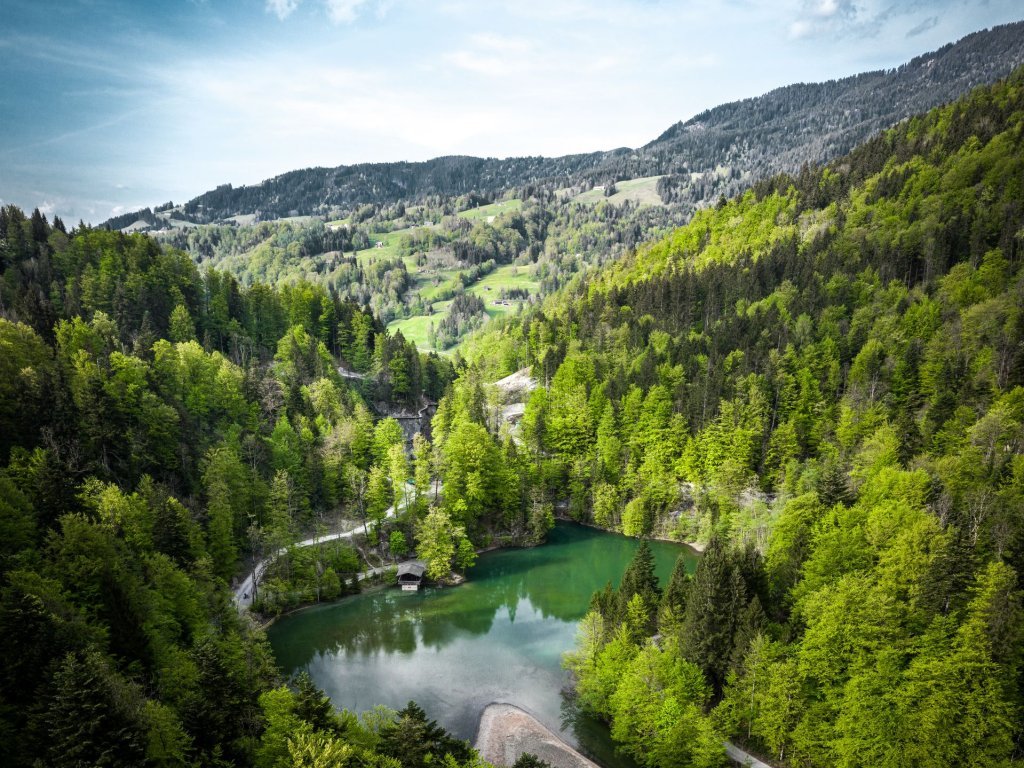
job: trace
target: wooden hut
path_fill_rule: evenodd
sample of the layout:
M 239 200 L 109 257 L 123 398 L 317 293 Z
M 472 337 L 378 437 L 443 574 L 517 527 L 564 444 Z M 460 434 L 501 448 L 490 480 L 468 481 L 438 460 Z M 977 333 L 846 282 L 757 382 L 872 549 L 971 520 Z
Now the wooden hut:
M 426 569 L 426 565 L 421 561 L 410 561 L 399 566 L 397 572 L 397 580 L 403 591 L 417 591 L 421 585 Z

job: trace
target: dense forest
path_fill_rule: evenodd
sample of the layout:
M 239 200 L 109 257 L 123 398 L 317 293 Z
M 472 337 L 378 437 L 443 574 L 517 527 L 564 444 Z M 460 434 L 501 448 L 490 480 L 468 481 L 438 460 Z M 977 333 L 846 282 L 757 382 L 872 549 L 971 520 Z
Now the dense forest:
M 61 221 L 8 206 L 0 210 L 0 624 L 0 736 L 6 765 L 240 765 L 281 766 L 356 763 L 369 766 L 422 765 L 450 754 L 454 764 L 476 764 L 466 744 L 452 740 L 413 705 L 399 713 L 380 711 L 363 720 L 336 712 L 307 679 L 282 688 L 264 639 L 247 618 L 239 616 L 227 588 L 247 561 L 343 517 L 373 519 L 404 485 L 405 439 L 399 423 L 379 412 L 420 407 L 442 396 L 454 374 L 451 363 L 389 334 L 372 313 L 305 282 L 274 290 L 259 283 L 247 288 L 214 269 L 200 272 L 188 256 L 147 238 L 81 227 L 69 233 Z M 280 559 L 294 588 L 311 571 L 324 598 L 341 592 L 337 571 L 359 570 L 349 553 L 292 553 Z M 281 576 L 274 573 L 262 600 L 270 610 L 280 607 Z
M 539 308 L 474 341 L 467 353 L 477 376 L 496 377 L 529 365 L 541 385 L 529 395 L 515 445 L 530 499 L 566 502 L 570 516 L 637 536 L 655 535 L 699 542 L 707 548 L 693 580 L 680 573 L 661 586 L 641 556 L 618 587 L 596 595 L 571 658 L 580 706 L 609 721 L 615 736 L 643 766 L 712 765 L 721 760 L 721 737 L 741 739 L 780 763 L 807 766 L 1004 765 L 1020 758 L 1024 622 L 1019 581 L 1024 547 L 1024 70 L 1006 80 L 885 132 L 828 166 L 765 180 L 744 195 L 698 214 L 688 226 L 558 293 Z

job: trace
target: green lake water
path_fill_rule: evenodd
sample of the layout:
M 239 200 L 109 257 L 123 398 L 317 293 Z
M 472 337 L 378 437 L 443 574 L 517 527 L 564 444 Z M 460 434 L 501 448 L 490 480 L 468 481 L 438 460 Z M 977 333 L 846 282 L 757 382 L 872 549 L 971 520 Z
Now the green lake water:
M 462 586 L 402 593 L 397 587 L 357 596 L 332 604 L 313 607 L 279 620 L 267 632 L 278 663 L 286 674 L 306 670 L 338 707 L 360 712 L 381 704 L 397 709 L 414 699 L 431 717 L 459 737 L 473 740 L 482 708 L 493 701 L 518 705 L 607 768 L 630 765 L 615 753 L 604 726 L 573 713 L 563 694 L 569 681 L 560 663 L 562 654 L 573 647 L 577 624 L 586 612 L 592 593 L 610 580 L 616 586 L 640 542 L 636 540 L 560 521 L 542 547 L 491 552 L 481 555 Z M 691 573 L 697 557 L 690 549 L 666 542 L 651 542 L 659 578 L 664 587 L 679 554 L 686 556 Z

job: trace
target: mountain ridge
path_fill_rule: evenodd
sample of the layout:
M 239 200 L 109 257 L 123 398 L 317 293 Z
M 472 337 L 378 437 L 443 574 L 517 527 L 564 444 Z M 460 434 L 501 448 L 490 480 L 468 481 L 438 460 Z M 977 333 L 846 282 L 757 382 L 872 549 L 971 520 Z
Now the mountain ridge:
M 695 210 L 723 195 L 729 197 L 747 188 L 757 179 L 783 171 L 794 172 L 805 163 L 819 163 L 844 154 L 872 134 L 907 117 L 955 99 L 977 85 L 993 82 L 1024 62 L 1024 21 L 978 31 L 891 69 L 880 69 L 830 81 L 787 84 L 756 97 L 721 104 L 671 126 L 646 145 L 552 157 L 530 156 L 500 158 L 447 155 L 420 162 L 402 161 L 305 168 L 286 172 L 252 185 L 223 184 L 174 209 L 186 220 L 204 223 L 252 213 L 264 220 L 296 215 L 338 215 L 359 205 L 411 201 L 434 195 L 449 196 L 478 195 L 487 200 L 515 188 L 557 190 L 569 187 L 588 188 L 633 178 L 663 176 L 658 188 L 662 201 Z M 141 217 L 151 224 L 158 224 L 153 212 L 145 209 L 108 220 L 103 226 L 120 229 Z

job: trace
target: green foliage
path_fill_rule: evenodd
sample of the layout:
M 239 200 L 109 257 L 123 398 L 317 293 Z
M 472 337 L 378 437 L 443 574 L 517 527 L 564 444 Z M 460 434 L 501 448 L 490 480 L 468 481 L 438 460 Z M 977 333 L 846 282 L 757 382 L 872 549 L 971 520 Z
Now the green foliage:
M 702 711 L 708 697 L 707 687 L 699 668 L 683 660 L 675 648 L 647 645 L 629 662 L 610 700 L 613 738 L 625 745 L 625 750 L 642 765 L 657 768 L 665 766 L 721 766 L 724 761 L 724 750 L 720 737 Z
M 790 765 L 990 765 L 1011 763 L 1020 737 L 1021 519 L 1022 330 L 1020 249 L 1024 73 L 893 129 L 829 167 L 764 182 L 752 193 L 700 213 L 685 227 L 505 328 L 504 337 L 527 348 L 525 359 L 574 414 L 553 419 L 535 394 L 523 422 L 523 443 L 542 478 L 545 470 L 590 489 L 593 520 L 635 535 L 676 532 L 709 540 L 693 580 L 674 576 L 658 616 L 662 638 L 677 639 L 680 656 L 700 669 L 716 699 L 715 719 L 728 731 Z M 621 607 L 610 589 L 595 596 L 578 651 L 568 659 L 583 706 L 614 721 L 614 681 L 648 650 L 627 651 L 641 606 L 635 596 Z M 657 702 L 632 721 L 627 714 L 616 732 L 640 759 L 655 759 Z M 599 422 L 600 451 L 590 445 L 583 395 L 595 390 L 607 397 Z M 553 422 L 559 440 L 575 440 L 565 455 L 546 437 Z M 649 702 L 639 684 L 621 702 Z
M 643 542 L 625 573 L 618 594 L 609 588 L 593 597 L 592 608 L 579 625 L 575 649 L 565 655 L 563 665 L 573 673 L 577 702 L 584 710 L 610 722 L 612 736 L 637 763 L 654 768 L 665 766 L 720 766 L 725 761 L 721 735 L 705 712 L 712 692 L 699 666 L 685 659 L 674 636 L 663 634 L 660 640 L 649 639 L 656 629 L 651 617 L 660 595 L 649 547 Z
M 420 524 L 417 530 L 417 556 L 427 563 L 426 575 L 433 580 L 443 580 L 449 576 L 458 550 L 459 542 L 464 536 L 464 529 L 454 524 L 448 514 L 440 509 L 432 509 Z
M 0 318 L 0 458 L 5 458 L 12 446 L 18 444 L 17 436 L 32 432 L 31 427 L 41 420 L 53 364 L 53 354 L 43 341 L 29 326 Z
M 1021 742 L 1021 590 L 1024 489 L 1024 291 L 1022 285 L 1024 73 L 958 102 L 899 124 L 830 166 L 765 180 L 741 197 L 707 209 L 657 243 L 633 249 L 636 237 L 667 229 L 675 214 L 601 202 L 591 208 L 538 194 L 502 220 L 475 223 L 456 217 L 398 243 L 412 261 L 447 247 L 478 279 L 496 264 L 519 260 L 554 298 L 512 316 L 455 366 L 386 331 L 384 312 L 412 312 L 408 266 L 396 257 L 323 263 L 327 281 L 245 285 L 147 237 L 80 228 L 74 232 L 8 206 L 0 209 L 0 691 L 0 731 L 10 765 L 396 765 L 475 764 L 476 757 L 411 706 L 365 727 L 328 711 L 321 696 L 300 680 L 298 694 L 277 687 L 265 641 L 237 616 L 224 591 L 240 562 L 281 551 L 258 591 L 266 611 L 338 596 L 361 562 L 344 544 L 287 549 L 299 534 L 342 516 L 377 517 L 404 495 L 408 468 L 397 421 L 375 423 L 366 402 L 419 410 L 425 396 L 438 401 L 431 444 L 414 442 L 416 548 L 437 580 L 473 563 L 473 540 L 537 540 L 550 524 L 554 502 L 567 501 L 570 514 L 636 535 L 686 536 L 708 543 L 694 578 L 676 573 L 661 598 L 642 546 L 620 589 L 597 594 L 568 661 L 583 708 L 608 720 L 628 751 L 644 765 L 709 765 L 721 760 L 721 735 L 740 736 L 792 765 L 988 765 L 1012 763 Z M 268 225 L 256 233 L 220 233 L 241 255 L 268 242 L 256 270 L 369 243 L 369 232 Z M 518 434 L 504 427 L 485 381 L 528 365 L 541 385 L 529 398 Z M 604 269 L 567 281 L 584 249 L 592 262 L 621 254 Z M 428 509 L 433 478 L 443 487 L 435 509 Z M 355 226 L 377 215 L 372 208 L 352 217 Z M 213 249 L 206 229 L 191 244 Z

